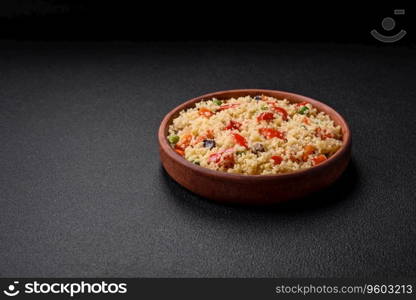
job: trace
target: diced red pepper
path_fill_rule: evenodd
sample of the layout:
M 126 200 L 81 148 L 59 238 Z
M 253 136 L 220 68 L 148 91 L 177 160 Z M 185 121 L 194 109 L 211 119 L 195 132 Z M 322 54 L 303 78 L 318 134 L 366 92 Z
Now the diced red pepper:
M 230 108 L 234 108 L 240 105 L 239 103 L 233 103 L 235 104 L 230 104 L 222 105 L 219 107 L 219 111 L 220 110 L 222 111 Z
M 236 121 L 231 120 L 227 126 L 225 128 L 226 130 L 230 130 L 234 129 L 239 130 L 242 125 L 242 124 Z
M 233 133 L 233 134 L 235 141 L 237 144 L 246 148 L 248 148 L 246 139 L 244 137 L 237 133 Z
M 315 134 L 316 136 L 321 138 L 322 140 L 326 140 L 326 138 L 332 138 L 334 137 L 332 133 L 326 131 L 328 130 L 324 129 L 323 129 L 319 127 L 315 129 Z
M 269 121 L 274 119 L 274 114 L 270 112 L 265 112 L 261 113 L 258 117 L 257 115 L 257 121 L 259 122 L 265 120 L 265 121 Z
M 306 145 L 304 149 L 304 152 L 302 156 L 303 161 L 307 161 L 309 157 L 310 154 L 314 153 L 315 149 L 316 150 L 314 146 L 310 145 Z
M 174 150 L 175 152 L 182 156 L 186 155 L 185 154 L 184 150 L 178 147 L 175 147 Z
M 321 163 L 327 159 L 326 156 L 321 154 L 321 155 L 318 156 L 313 158 L 314 165 L 317 165 Z
M 271 128 L 260 128 L 259 131 L 259 133 L 267 139 L 270 139 L 276 137 L 282 139 L 284 139 L 284 134 L 278 130 Z
M 230 148 L 216 153 L 211 154 L 208 159 L 209 162 L 220 163 L 221 166 L 225 168 L 229 168 L 233 167 L 235 162 L 234 155 L 234 148 Z
M 222 167 L 227 168 L 231 168 L 234 166 L 235 162 L 234 153 L 234 149 L 230 148 L 232 149 L 228 149 L 225 151 L 224 152 L 222 156 L 222 160 L 220 164 Z
M 310 125 L 310 120 L 306 117 L 305 116 L 302 120 L 302 123 L 309 125 Z
M 206 133 L 206 138 L 211 139 L 213 139 L 215 137 L 214 134 L 213 130 L 209 129 L 208 129 Z
M 184 150 L 186 148 L 190 145 L 191 141 L 193 136 L 190 134 L 186 134 L 188 135 L 183 135 L 180 140 L 176 145 L 176 148 Z
M 283 160 L 284 159 L 280 156 L 272 156 L 271 158 L 274 162 L 275 166 L 276 165 L 280 164 Z
M 207 130 L 206 133 L 197 137 L 192 144 L 195 145 L 201 142 L 206 139 L 214 139 L 214 134 L 212 130 Z
M 286 121 L 288 119 L 288 115 L 287 111 L 283 108 L 279 107 L 275 105 L 274 106 L 273 104 L 272 109 L 281 115 L 283 120 Z
M 296 162 L 299 163 L 300 161 L 300 159 L 296 158 L 294 155 L 290 155 L 290 159 L 292 162 Z
M 192 144 L 193 145 L 195 145 L 201 142 L 205 139 L 205 136 L 200 136 L 196 138 Z
M 221 151 L 221 153 L 228 154 L 234 153 L 234 148 L 228 148 L 228 149 Z
M 203 116 L 207 118 L 211 117 L 214 113 L 210 110 L 208 108 L 202 107 L 198 110 L 199 115 Z
M 222 154 L 220 153 L 214 153 L 210 155 L 208 159 L 208 161 L 218 163 L 221 159 Z

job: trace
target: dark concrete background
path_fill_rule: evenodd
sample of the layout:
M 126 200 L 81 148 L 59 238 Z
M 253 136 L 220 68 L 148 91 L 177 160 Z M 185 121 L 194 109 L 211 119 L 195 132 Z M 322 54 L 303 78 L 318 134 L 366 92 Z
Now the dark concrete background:
M 257 277 L 416 276 L 415 130 L 416 68 L 415 49 L 396 45 L 361 46 L 357 45 L 266 43 L 66 43 L 29 43 L 1 42 L 0 54 L 0 276 L 38 276 Z M 343 177 L 331 188 L 302 200 L 271 208 L 232 207 L 215 204 L 192 194 L 172 181 L 160 166 L 156 134 L 160 121 L 169 110 L 189 98 L 213 91 L 237 88 L 262 88 L 286 90 L 310 96 L 331 105 L 349 121 L 353 136 L 353 160 Z
M 415 37 L 416 19 L 411 5 L 404 3 L 379 2 L 372 5 L 363 5 L 362 1 L 310 2 L 257 0 L 256 2 L 201 0 L 197 2 L 181 1 L 141 1 L 87 0 L 1 0 L 0 5 L 0 39 L 25 40 L 92 41 L 111 41 L 115 40 L 132 41 L 265 41 L 283 42 L 330 42 L 375 44 L 379 43 L 370 34 L 371 30 L 375 29 L 384 35 L 391 36 L 403 29 L 409 32 L 399 43 L 403 45 L 415 45 Z M 394 18 L 395 27 L 389 30 L 383 28 L 382 21 L 385 17 Z M 394 9 L 405 9 L 405 15 L 394 15 Z

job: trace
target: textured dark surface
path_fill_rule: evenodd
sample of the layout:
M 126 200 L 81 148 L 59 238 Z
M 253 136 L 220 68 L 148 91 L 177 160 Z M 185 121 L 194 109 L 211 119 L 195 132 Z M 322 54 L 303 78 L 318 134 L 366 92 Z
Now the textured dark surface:
M 416 245 L 415 160 L 416 62 L 415 49 L 391 45 L 369 46 L 265 44 L 59 44 L 1 43 L 0 52 L 0 276 L 235 276 L 239 277 L 292 276 L 416 276 Z M 165 113 L 183 101 L 206 92 L 236 88 L 265 88 L 292 91 L 323 101 L 335 108 L 349 121 L 353 136 L 353 161 L 344 176 L 330 189 L 303 200 L 272 208 L 229 207 L 215 204 L 193 195 L 173 182 L 160 167 L 156 135 L 158 125 Z

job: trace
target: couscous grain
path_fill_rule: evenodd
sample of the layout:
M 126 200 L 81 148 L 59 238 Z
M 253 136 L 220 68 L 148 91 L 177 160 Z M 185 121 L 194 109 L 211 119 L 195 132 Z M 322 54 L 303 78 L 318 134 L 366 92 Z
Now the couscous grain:
M 281 100 L 262 95 L 253 97 L 249 96 L 224 100 L 214 99 L 206 100 L 196 103 L 195 107 L 182 111 L 169 128 L 168 140 L 175 151 L 189 161 L 206 168 L 223 172 L 253 175 L 261 175 L 286 173 L 309 168 L 324 161 L 335 153 L 342 145 L 342 134 L 340 126 L 336 125 L 328 115 L 319 111 L 309 103 L 305 102 L 297 103 L 292 103 L 285 99 Z

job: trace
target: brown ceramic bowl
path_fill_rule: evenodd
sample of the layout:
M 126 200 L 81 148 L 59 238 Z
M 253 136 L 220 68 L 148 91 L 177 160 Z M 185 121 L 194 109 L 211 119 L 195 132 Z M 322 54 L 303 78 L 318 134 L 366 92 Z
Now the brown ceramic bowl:
M 160 126 L 158 134 L 161 161 L 168 174 L 177 182 L 194 193 L 210 199 L 225 203 L 260 204 L 270 204 L 302 197 L 326 187 L 333 183 L 343 172 L 346 168 L 350 159 L 351 151 L 351 134 L 347 123 L 341 115 L 325 104 L 316 100 L 303 96 L 282 91 L 254 89 L 241 89 L 216 92 L 200 96 L 190 100 L 176 107 L 165 116 Z M 191 163 L 173 151 L 166 138 L 169 126 L 182 110 L 192 107 L 196 102 L 213 98 L 222 99 L 228 99 L 234 97 L 263 95 L 261 94 L 281 99 L 285 98 L 292 102 L 298 102 L 307 101 L 319 110 L 326 113 L 342 128 L 343 138 L 343 145 L 336 153 L 324 162 L 308 169 L 283 174 L 271 175 L 252 175 L 230 174 L 205 168 Z

